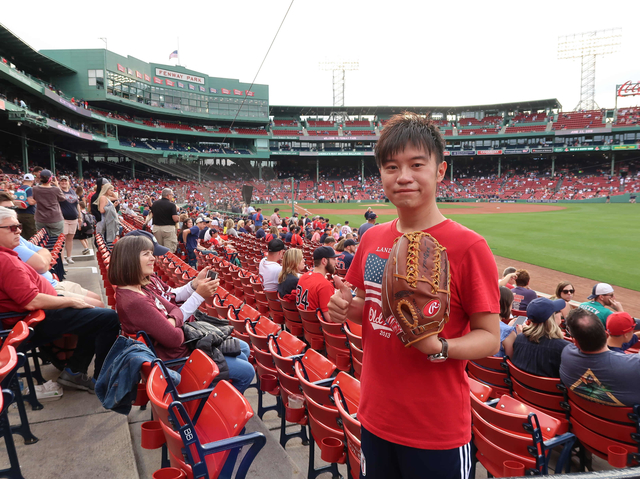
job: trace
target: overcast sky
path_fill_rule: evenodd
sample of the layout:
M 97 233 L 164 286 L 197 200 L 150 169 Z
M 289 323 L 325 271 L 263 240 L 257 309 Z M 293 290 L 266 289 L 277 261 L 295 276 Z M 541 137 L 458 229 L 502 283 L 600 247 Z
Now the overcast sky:
M 367 105 L 471 105 L 557 98 L 565 111 L 573 110 L 580 98 L 580 60 L 556 60 L 558 36 L 621 26 L 623 35 L 619 53 L 598 58 L 596 72 L 596 101 L 600 107 L 613 108 L 615 100 L 615 85 L 629 80 L 640 81 L 640 29 L 637 25 L 640 11 L 639 0 L 619 1 L 562 0 L 546 1 L 424 1 L 296 0 L 255 82 L 269 84 L 271 105 L 332 105 L 332 73 L 319 69 L 319 61 L 359 61 L 359 70 L 347 72 L 345 103 L 352 106 Z M 105 45 L 98 37 L 107 37 L 109 50 L 150 62 L 176 64 L 167 57 L 179 44 L 181 64 L 212 76 L 252 81 L 286 11 L 291 0 L 175 1 L 156 0 L 151 2 L 113 0 L 105 3 L 70 0 L 59 2 L 32 0 L 25 2 L 3 2 L 1 22 L 35 49 L 101 48 Z M 640 96 L 620 102 L 622 106 L 640 104 Z

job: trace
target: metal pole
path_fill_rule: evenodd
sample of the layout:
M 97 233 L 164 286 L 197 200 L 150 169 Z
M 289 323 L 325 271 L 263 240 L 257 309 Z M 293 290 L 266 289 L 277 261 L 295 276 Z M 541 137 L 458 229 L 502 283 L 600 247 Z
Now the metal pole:
M 317 156 L 316 161 L 316 184 L 320 183 L 319 182 L 319 159 Z
M 262 161 L 259 161 L 259 165 L 258 163 L 259 169 L 259 180 L 262 180 Z
M 198 165 L 198 178 L 199 184 L 202 180 L 201 179 L 201 162 L 199 162 Z
M 501 176 L 501 157 L 498 157 L 498 178 L 502 177 Z
M 453 159 L 451 156 L 451 164 L 450 177 L 452 184 L 454 180 L 454 166 Z
M 76 158 L 78 163 L 78 178 L 83 180 L 82 156 L 78 154 L 76 154 Z
M 21 140 L 23 165 L 23 170 L 25 174 L 29 172 L 28 150 L 28 146 L 26 136 L 27 135 L 23 132 Z
M 55 177 L 56 170 L 55 155 L 55 150 L 52 142 L 49 146 L 50 158 L 50 170 Z
M 615 157 L 615 153 L 612 153 L 611 156 L 611 171 L 610 175 L 613 176 L 614 176 Z
M 131 159 L 132 165 L 132 179 L 135 179 L 135 160 L 133 159 Z
M 365 157 L 361 158 L 361 183 L 364 187 L 365 180 L 364 175 L 364 158 Z
M 294 185 L 294 178 L 292 175 L 291 180 L 291 201 L 292 213 L 292 217 L 294 216 L 295 210 L 295 205 L 294 198 L 295 194 Z
M 552 178 L 555 177 L 555 161 L 556 157 L 554 154 L 552 157 L 552 167 L 551 176 Z

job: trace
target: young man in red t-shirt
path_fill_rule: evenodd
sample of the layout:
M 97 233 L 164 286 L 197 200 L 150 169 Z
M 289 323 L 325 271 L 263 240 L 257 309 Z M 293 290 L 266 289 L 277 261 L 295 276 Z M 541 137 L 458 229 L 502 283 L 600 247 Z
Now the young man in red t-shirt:
M 470 451 L 471 429 L 469 386 L 465 371 L 466 361 L 493 355 L 499 350 L 499 297 L 497 267 L 486 241 L 476 233 L 444 217 L 436 206 L 436 188 L 445 176 L 447 164 L 444 160 L 444 140 L 437 127 L 432 122 L 413 113 L 406 112 L 392 118 L 386 125 L 376 146 L 375 155 L 385 194 L 397 208 L 398 219 L 374 227 L 362 238 L 344 283 L 338 278 L 334 279 L 338 292 L 331 297 L 329 308 L 331 321 L 341 322 L 348 318 L 363 325 L 364 354 L 361 381 L 361 402 L 357 413 L 362 425 L 362 446 L 361 477 L 368 479 L 430 477 L 464 479 L 468 477 L 471 462 Z M 393 332 L 382 312 L 381 303 L 383 271 L 395 238 L 413 231 L 425 231 L 437 239 L 447 250 L 451 273 L 450 317 L 442 332 L 417 342 L 407 349 Z M 353 299 L 350 286 L 357 288 Z
M 313 254 L 314 262 L 314 269 L 300 277 L 296 290 L 296 304 L 299 310 L 313 311 L 320 309 L 328 321 L 328 303 L 335 290 L 333 285 L 326 277 L 327 273 L 334 274 L 336 258 L 337 254 L 333 248 L 325 246 L 317 247 Z

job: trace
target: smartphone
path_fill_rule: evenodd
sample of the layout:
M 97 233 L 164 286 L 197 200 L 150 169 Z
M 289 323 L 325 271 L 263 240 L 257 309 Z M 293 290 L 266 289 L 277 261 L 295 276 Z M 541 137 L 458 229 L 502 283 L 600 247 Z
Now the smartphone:
M 514 326 L 518 325 L 522 325 L 528 318 L 525 316 L 519 316 L 515 323 L 514 322 Z
M 213 280 L 217 279 L 219 273 L 213 270 L 209 270 L 207 274 L 207 277 Z

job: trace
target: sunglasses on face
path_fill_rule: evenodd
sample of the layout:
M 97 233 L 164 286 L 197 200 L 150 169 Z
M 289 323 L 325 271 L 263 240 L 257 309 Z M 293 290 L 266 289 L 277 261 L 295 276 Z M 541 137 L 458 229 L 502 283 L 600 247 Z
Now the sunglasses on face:
M 16 225 L 2 226 L 0 228 L 2 228 L 9 229 L 11 233 L 15 233 L 19 231 L 22 231 L 22 224 L 14 224 Z
M 562 290 L 562 293 L 567 294 L 574 294 L 575 290 L 574 289 L 570 289 L 568 290 Z

